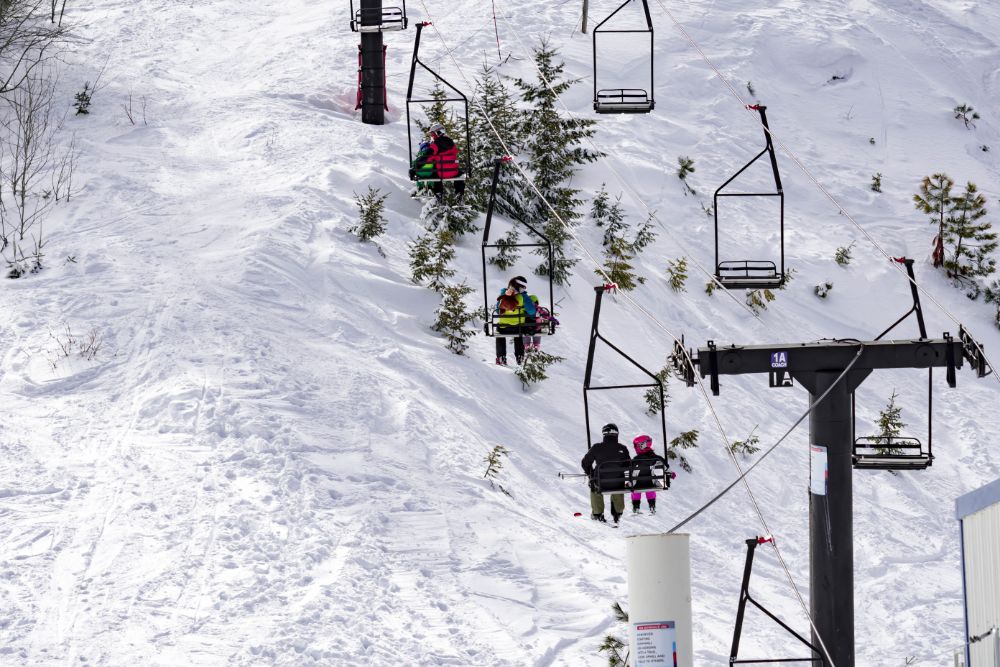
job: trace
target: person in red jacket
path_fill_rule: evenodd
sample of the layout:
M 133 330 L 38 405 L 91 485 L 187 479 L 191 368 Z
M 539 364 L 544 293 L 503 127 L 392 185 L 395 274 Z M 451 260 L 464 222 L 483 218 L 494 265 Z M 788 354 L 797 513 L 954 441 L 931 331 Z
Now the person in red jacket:
M 458 159 L 458 148 L 455 143 L 447 134 L 445 127 L 440 123 L 434 123 L 429 127 L 430 139 L 430 145 L 426 152 L 422 150 L 414 164 L 414 168 L 418 169 L 424 164 L 432 165 L 434 169 L 434 176 L 441 179 L 454 178 L 462 174 Z M 432 189 L 437 197 L 441 199 L 443 192 L 443 182 L 439 180 L 434 182 Z M 455 180 L 455 190 L 461 200 L 464 194 L 465 184 L 464 180 Z

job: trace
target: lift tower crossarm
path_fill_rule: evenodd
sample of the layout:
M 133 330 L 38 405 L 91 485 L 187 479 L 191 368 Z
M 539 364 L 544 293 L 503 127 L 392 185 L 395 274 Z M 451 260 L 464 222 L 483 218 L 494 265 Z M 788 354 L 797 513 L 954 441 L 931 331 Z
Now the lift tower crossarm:
M 717 376 L 762 373 L 781 370 L 801 381 L 800 374 L 845 369 L 857 355 L 859 347 L 863 347 L 861 355 L 852 367 L 852 372 L 885 369 L 948 367 L 947 379 L 949 386 L 955 387 L 955 370 L 963 365 L 962 343 L 945 333 L 942 339 L 893 340 L 883 341 L 824 341 L 783 345 L 764 345 L 719 347 L 712 341 L 698 351 L 698 364 L 701 377 L 711 377 L 713 394 L 718 395 Z

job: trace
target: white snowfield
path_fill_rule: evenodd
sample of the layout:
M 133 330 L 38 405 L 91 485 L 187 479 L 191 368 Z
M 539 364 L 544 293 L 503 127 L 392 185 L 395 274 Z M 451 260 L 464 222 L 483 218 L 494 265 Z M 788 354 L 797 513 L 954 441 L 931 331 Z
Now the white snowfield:
M 607 632 L 626 636 L 610 605 L 626 601 L 625 536 L 669 530 L 738 476 L 724 446 L 755 431 L 767 448 L 807 409 L 805 389 L 768 389 L 765 377 L 724 378 L 719 398 L 671 379 L 667 437 L 697 428 L 700 443 L 653 515 L 626 516 L 619 530 L 590 521 L 586 485 L 556 475 L 576 471 L 587 444 L 581 391 L 596 276 L 581 248 L 571 288 L 556 290 L 559 331 L 542 349 L 565 358 L 542 384 L 526 392 L 510 371 L 493 366 L 493 340 L 477 335 L 467 356 L 455 356 L 430 328 L 439 297 L 409 280 L 407 245 L 421 232 L 421 202 L 409 197 L 404 102 L 416 21 L 427 20 L 420 56 L 466 93 L 481 65 L 512 56 L 499 72 L 535 80 L 529 50 L 547 37 L 578 82 L 563 98 L 571 113 L 599 120 L 594 144 L 609 155 L 573 178 L 587 204 L 604 182 L 636 226 L 654 209 L 659 237 L 637 262 L 648 282 L 630 295 L 656 316 L 656 323 L 619 297 L 605 299 L 601 332 L 649 368 L 658 370 L 681 333 L 688 345 L 784 343 L 876 336 L 912 305 L 906 279 L 861 232 L 863 228 L 889 255 L 914 257 L 930 336 L 968 326 L 997 364 L 1000 340 L 992 306 L 969 300 L 929 263 L 934 226 L 911 203 L 921 178 L 938 171 L 980 185 L 996 226 L 1000 204 L 1000 5 L 983 0 L 730 1 L 649 2 L 655 26 L 656 110 L 649 115 L 595 117 L 591 109 L 590 35 L 579 34 L 580 2 L 410 0 L 410 30 L 386 34 L 390 110 L 384 126 L 363 125 L 355 109 L 357 46 L 346 3 L 218 0 L 192 3 L 100 0 L 67 8 L 81 38 L 67 55 L 59 90 L 70 115 L 73 95 L 107 63 L 89 115 L 66 117 L 82 148 L 75 196 L 48 220 L 45 271 L 0 286 L 0 664 L 5 666 L 340 665 L 574 666 L 607 664 L 596 648 Z M 854 477 L 857 665 L 947 665 L 964 638 L 956 497 L 998 477 L 999 375 L 978 380 L 964 368 L 953 390 L 935 373 L 933 466 L 924 472 L 858 472 Z M 696 665 L 727 663 L 747 539 L 771 530 L 803 599 L 808 600 L 808 419 L 747 478 L 768 526 L 764 529 L 741 485 L 682 529 L 691 534 Z M 711 192 L 764 146 L 761 127 L 673 25 L 667 7 L 746 103 L 766 103 L 772 131 L 859 225 L 859 230 L 783 150 L 777 155 L 786 193 L 786 263 L 795 279 L 758 318 L 742 307 L 743 292 L 704 294 L 714 255 Z M 858 432 L 865 435 L 895 389 L 908 434 L 927 440 L 926 371 L 876 373 L 858 391 Z M 805 635 L 809 623 L 771 548 L 759 548 L 751 588 L 755 597 Z M 597 397 L 592 427 L 614 420 L 628 443 L 641 432 L 663 441 L 637 390 Z M 385 257 L 347 231 L 359 216 L 352 196 L 371 185 L 388 194 Z M 740 657 L 796 657 L 804 652 L 779 627 L 750 610 Z M 723 237 L 735 251 L 773 252 L 778 242 L 776 219 L 731 217 Z M 481 289 L 479 236 L 461 240 L 455 277 Z M 649 56 L 617 44 L 600 67 L 642 73 Z M 499 478 L 509 497 L 484 480 L 485 457 L 496 443 L 511 450 Z M 594 381 L 634 381 L 633 372 L 600 349 Z M 59 352 L 68 333 L 82 341 L 93 331 L 101 346 L 92 360 Z M 689 260 L 687 292 L 670 292 L 664 270 L 668 259 Z M 579 241 L 599 258 L 602 231 L 585 218 Z M 534 294 L 546 290 L 530 256 L 508 274 L 524 273 Z M 616 0 L 591 0 L 591 27 L 621 4 Z M 983 117 L 969 130 L 950 110 L 970 103 Z M 695 162 L 688 196 L 676 175 L 680 155 Z M 838 267 L 834 250 L 854 242 L 854 261 Z M 891 337 L 917 337 L 911 317 Z M 138 113 L 133 126 L 122 107 L 131 94 Z M 611 75 L 601 87 L 639 86 Z M 833 282 L 825 301 L 812 287 Z M 880 172 L 883 192 L 868 189 Z M 507 279 L 495 272 L 491 292 Z

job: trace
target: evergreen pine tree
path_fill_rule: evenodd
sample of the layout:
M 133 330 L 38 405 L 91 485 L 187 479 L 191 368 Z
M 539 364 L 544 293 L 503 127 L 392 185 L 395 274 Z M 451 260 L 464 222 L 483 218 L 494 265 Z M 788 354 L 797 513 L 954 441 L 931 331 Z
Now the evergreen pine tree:
M 624 215 L 621 205 L 621 196 L 616 197 L 616 201 L 609 205 L 610 197 L 603 187 L 593 201 L 591 214 L 599 226 L 604 228 L 603 246 L 608 246 L 614 239 L 623 237 L 628 226 L 624 221 Z
M 442 300 L 436 312 L 437 319 L 432 329 L 443 334 L 448 341 L 447 347 L 456 354 L 463 355 L 468 348 L 466 341 L 476 334 L 476 330 L 467 327 L 470 323 L 477 319 L 477 312 L 466 309 L 464 298 L 474 290 L 464 282 L 458 285 L 446 286 L 441 289 Z
M 520 367 L 515 370 L 515 374 L 522 383 L 522 387 L 526 392 L 531 385 L 540 382 L 548 378 L 546 372 L 551 364 L 564 361 L 563 357 L 549 354 L 540 350 L 535 350 L 530 353 L 525 355 L 524 361 Z
M 890 446 L 906 425 L 901 418 L 901 406 L 895 406 L 895 400 L 898 395 L 894 389 L 886 408 L 880 412 L 879 417 L 874 423 L 879 430 L 878 434 L 871 436 L 876 442 L 876 451 L 882 456 L 902 453 L 901 449 Z
M 429 136 L 429 127 L 435 123 L 441 123 L 445 128 L 448 136 L 453 139 L 461 152 L 464 148 L 465 134 L 464 118 L 456 114 L 447 101 L 448 94 L 439 81 L 435 81 L 434 87 L 431 92 L 430 96 L 433 102 L 430 106 L 422 106 L 427 121 L 416 118 L 415 122 L 424 137 Z
M 361 195 L 354 193 L 355 202 L 359 210 L 360 221 L 348 231 L 356 234 L 362 242 L 371 242 L 385 232 L 387 222 L 384 216 L 385 202 L 389 195 L 382 195 L 379 190 L 369 185 L 367 194 Z M 375 244 L 381 254 L 385 255 L 379 246 Z
M 730 446 L 730 451 L 735 454 L 739 453 L 744 456 L 748 456 L 753 454 L 761 449 L 757 446 L 759 443 L 759 437 L 754 433 L 756 425 L 745 440 L 738 440 L 733 442 Z
M 517 107 L 510 90 L 494 69 L 483 64 L 483 69 L 476 81 L 473 101 L 470 107 L 470 127 L 472 146 L 472 173 L 467 180 L 465 200 L 477 210 L 485 213 L 488 202 L 495 161 L 498 157 L 517 154 L 522 150 L 519 129 L 521 112 Z M 520 176 L 513 168 L 501 168 L 496 193 L 498 212 L 522 217 L 524 206 L 520 189 L 523 183 Z
M 941 267 L 944 262 L 944 249 L 945 221 L 951 209 L 951 189 L 954 184 L 953 180 L 945 174 L 937 173 L 924 179 L 919 187 L 919 192 L 913 196 L 915 207 L 925 213 L 931 216 L 931 224 L 938 224 L 938 233 L 933 241 L 934 249 L 932 255 L 933 267 Z
M 969 182 L 961 195 L 951 199 L 952 207 L 945 220 L 944 241 L 951 251 L 950 256 L 946 256 L 944 266 L 950 276 L 965 280 L 991 275 L 996 269 L 996 262 L 990 255 L 998 246 L 997 233 L 992 231 L 991 223 L 980 220 L 987 214 L 985 197 L 979 193 L 975 184 Z M 975 294 L 979 292 L 977 287 Z
M 614 634 L 609 633 L 604 638 L 597 650 L 601 653 L 605 653 L 608 661 L 607 663 L 608 667 L 627 667 L 629 660 L 628 645 Z M 627 625 L 629 622 L 629 615 L 621 606 L 617 601 L 611 606 L 617 623 Z
M 603 227 L 609 214 L 610 208 L 609 204 L 610 196 L 606 189 L 606 184 L 602 183 L 601 189 L 592 201 L 590 214 L 595 223 L 599 227 Z
M 437 229 L 427 229 L 414 243 L 410 244 L 410 265 L 413 283 L 423 284 L 438 292 L 442 291 L 445 286 L 445 280 L 453 276 L 455 271 L 448 266 L 455 254 L 454 243 L 454 237 L 446 227 L 441 227 Z
M 632 242 L 632 247 L 637 254 L 650 245 L 656 238 L 656 234 L 653 230 L 652 220 L 654 215 L 650 213 L 646 220 L 642 224 L 636 232 L 635 236 Z
M 532 191 L 526 195 L 525 220 L 541 228 L 542 232 L 553 244 L 554 266 L 549 266 L 546 248 L 538 248 L 535 252 L 546 259 L 534 270 L 537 275 L 551 275 L 556 284 L 567 285 L 570 271 L 577 261 L 567 257 L 565 245 L 572 237 L 564 226 L 573 227 L 580 216 L 576 209 L 581 203 L 576 189 L 571 188 L 568 184 L 577 166 L 597 159 L 601 155 L 579 145 L 594 134 L 595 121 L 591 119 L 562 118 L 556 108 L 557 98 L 579 80 L 562 80 L 564 63 L 556 62 L 557 51 L 543 41 L 533 52 L 533 59 L 541 80 L 532 82 L 519 78 L 514 80 L 515 87 L 521 92 L 522 98 L 531 107 L 521 119 L 520 132 L 526 139 L 525 150 L 535 186 L 545 200 Z
M 644 284 L 646 279 L 642 276 L 636 274 L 635 269 L 632 263 L 635 256 L 633 245 L 622 237 L 614 237 L 609 244 L 605 246 L 605 261 L 603 269 L 595 269 L 595 274 L 603 278 L 606 274 L 609 280 L 617 285 L 620 290 L 627 291 L 633 290 L 640 284 Z
M 650 387 L 644 394 L 644 399 L 647 406 L 647 414 L 654 416 L 659 413 L 661 408 L 660 395 L 658 388 L 654 387 Z M 661 384 L 663 389 L 663 405 L 666 406 L 670 400 L 668 382 L 671 372 L 671 367 L 669 363 L 654 375 Z
M 699 432 L 693 429 L 682 433 L 671 440 L 669 446 L 666 451 L 666 460 L 671 461 L 676 460 L 682 469 L 690 474 L 694 470 L 684 455 L 680 453 L 680 450 L 690 449 L 698 446 L 698 440 Z
M 686 291 L 685 284 L 688 278 L 686 257 L 681 257 L 675 260 L 668 260 L 666 270 L 668 277 L 668 282 L 671 289 L 676 292 Z M 712 287 L 714 292 L 714 283 L 707 283 Z
M 457 194 L 451 188 L 446 186 L 443 191 L 441 199 L 430 197 L 425 202 L 421 217 L 426 220 L 430 229 L 447 229 L 456 240 L 468 233 L 477 232 L 480 228 L 475 224 L 478 214 L 469 204 L 459 201 Z
M 513 246 L 519 242 L 519 234 L 516 228 L 512 228 L 502 237 L 496 240 L 497 250 L 497 254 L 486 259 L 491 265 L 495 266 L 501 271 L 506 271 L 515 265 L 519 259 L 520 253 L 518 248 Z

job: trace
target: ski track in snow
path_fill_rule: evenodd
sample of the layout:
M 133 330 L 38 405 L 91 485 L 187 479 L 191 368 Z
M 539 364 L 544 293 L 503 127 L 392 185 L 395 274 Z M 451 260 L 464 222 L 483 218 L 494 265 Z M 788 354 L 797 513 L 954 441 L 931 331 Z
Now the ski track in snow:
M 80 193 L 51 220 L 48 269 L 1 286 L 0 387 L 7 415 L 0 425 L 0 665 L 601 665 L 596 646 L 615 626 L 609 605 L 626 599 L 625 535 L 667 530 L 736 476 L 701 393 L 670 383 L 669 433 L 698 427 L 702 443 L 654 515 L 629 516 L 617 531 L 571 515 L 589 511 L 584 486 L 555 478 L 557 471 L 575 472 L 584 447 L 580 391 L 592 305 L 592 268 L 581 262 L 571 289 L 559 291 L 561 332 L 543 346 L 566 359 L 542 386 L 525 393 L 509 371 L 492 367 L 492 342 L 477 335 L 467 358 L 451 355 L 430 329 L 436 295 L 409 282 L 407 245 L 420 231 L 420 202 L 408 198 L 403 101 L 414 30 L 386 34 L 390 109 L 385 127 L 363 126 L 354 107 L 357 36 L 347 30 L 347 10 L 300 2 L 178 4 L 103 0 L 72 12 L 88 39 L 74 47 L 60 92 L 67 100 L 109 62 L 90 115 L 66 119 L 81 141 Z M 998 12 L 990 3 L 862 0 L 753 6 L 715 0 L 672 6 L 677 16 L 746 100 L 768 103 L 771 126 L 889 252 L 917 257 L 917 279 L 996 352 L 1000 339 L 987 307 L 962 298 L 926 262 L 930 233 L 909 200 L 921 177 L 938 170 L 979 183 L 995 203 L 998 165 L 979 145 L 996 143 Z M 760 131 L 654 4 L 658 111 L 647 117 L 601 117 L 596 141 L 666 227 L 638 264 L 650 282 L 634 294 L 688 345 L 873 336 L 909 306 L 907 285 L 783 155 L 778 156 L 788 198 L 786 242 L 795 280 L 759 318 L 701 290 L 706 278 L 692 267 L 687 293 L 670 294 L 662 280 L 664 259 L 679 257 L 679 238 L 705 267 L 712 263 L 712 220 L 701 210 L 714 188 L 760 149 Z M 962 633 L 955 497 L 1000 475 L 995 450 L 997 383 L 961 372 L 958 390 L 935 393 L 935 465 L 925 473 L 858 473 L 855 485 L 856 629 L 859 665 L 946 664 Z M 762 531 L 740 487 L 691 523 L 696 664 L 722 664 L 727 658 L 747 538 Z M 808 599 L 806 426 L 748 478 L 802 594 Z M 565 97 L 574 113 L 590 118 L 590 38 L 571 34 L 579 11 L 562 3 L 499 2 L 501 49 L 514 55 L 503 73 L 532 77 L 526 48 L 547 34 L 580 82 Z M 728 378 L 714 405 L 731 441 L 757 427 L 763 443 L 771 444 L 806 407 L 804 391 L 763 392 L 760 378 Z M 434 16 L 470 78 L 497 47 L 484 3 L 460 0 Z M 661 366 L 671 341 L 620 299 L 606 300 L 601 331 L 652 369 Z M 867 423 L 895 388 L 909 401 L 903 417 L 918 435 L 927 433 L 923 374 L 871 378 L 857 395 Z M 803 633 L 808 626 L 772 553 L 759 551 L 752 586 L 756 597 Z M 346 231 L 358 217 L 352 195 L 370 185 L 388 192 L 385 260 Z M 741 657 L 790 646 L 778 628 L 750 615 Z M 601 404 L 629 434 L 657 428 L 625 395 Z M 434 31 L 426 30 L 421 55 L 462 89 L 465 81 Z M 479 286 L 479 250 L 473 234 L 458 244 L 458 275 Z M 58 343 L 95 331 L 102 343 L 93 361 L 62 353 Z M 511 449 L 500 480 L 509 497 L 481 476 L 494 443 Z M 777 233 L 731 225 L 733 248 L 773 246 Z M 599 164 L 580 170 L 574 187 L 625 189 Z M 677 155 L 695 157 L 694 196 L 685 196 L 674 177 Z M 960 102 L 985 112 L 974 132 L 950 117 Z M 925 300 L 930 335 L 957 327 Z M 859 238 L 851 267 L 835 266 L 833 250 Z M 146 121 L 129 124 L 120 106 L 131 92 Z M 830 278 L 836 286 L 826 302 L 812 296 L 812 286 Z M 596 254 L 601 231 L 584 224 L 579 235 Z M 632 223 L 646 214 L 628 193 L 622 198 Z M 624 370 L 601 356 L 596 373 L 611 377 Z M 866 188 L 874 172 L 886 175 L 881 196 Z M 618 6 L 591 2 L 591 22 Z M 411 23 L 423 19 L 421 3 L 410 3 Z

